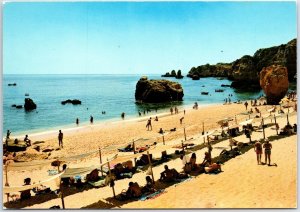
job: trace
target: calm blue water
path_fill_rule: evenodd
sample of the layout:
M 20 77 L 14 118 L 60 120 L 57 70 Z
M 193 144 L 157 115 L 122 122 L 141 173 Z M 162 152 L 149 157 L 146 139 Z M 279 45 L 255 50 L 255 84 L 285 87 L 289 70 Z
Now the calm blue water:
M 125 112 L 127 117 L 138 117 L 138 110 L 142 111 L 147 107 L 152 108 L 159 107 L 158 112 L 168 111 L 171 104 L 150 105 L 139 105 L 135 104 L 135 86 L 141 75 L 37 75 L 4 75 L 3 90 L 3 109 L 4 113 L 3 122 L 3 132 L 9 129 L 15 134 L 42 131 L 48 129 L 57 129 L 58 126 L 71 126 L 75 127 L 75 120 L 78 116 L 80 120 L 80 124 L 88 123 L 90 115 L 93 115 L 95 123 L 105 120 L 111 119 L 120 120 L 120 113 Z M 243 100 L 258 97 L 262 92 L 244 93 L 234 93 L 233 89 L 226 87 L 224 93 L 215 93 L 214 90 L 221 88 L 221 84 L 231 84 L 227 79 L 219 80 L 215 78 L 201 78 L 198 82 L 185 77 L 184 79 L 178 80 L 174 78 L 168 78 L 169 80 L 181 82 L 184 90 L 184 101 L 180 103 L 172 103 L 172 105 L 184 106 L 193 104 L 196 101 L 200 104 L 211 104 L 223 102 L 224 98 L 228 97 L 228 94 L 233 94 L 232 100 L 234 101 L 238 99 Z M 10 106 L 13 104 L 24 105 L 25 93 L 28 93 L 37 105 L 37 109 L 30 112 L 25 112 L 24 109 L 17 109 Z M 78 105 L 74 106 L 70 104 L 62 105 L 60 102 L 67 99 L 78 99 L 82 101 L 82 105 Z M 147 76 L 152 79 L 158 79 L 162 77 L 157 75 Z M 211 95 L 205 96 L 200 93 L 202 91 L 208 91 Z M 17 83 L 17 86 L 7 86 L 8 83 L 13 83 Z M 102 110 L 106 111 L 106 115 L 101 114 Z M 152 113 L 155 114 L 154 109 Z

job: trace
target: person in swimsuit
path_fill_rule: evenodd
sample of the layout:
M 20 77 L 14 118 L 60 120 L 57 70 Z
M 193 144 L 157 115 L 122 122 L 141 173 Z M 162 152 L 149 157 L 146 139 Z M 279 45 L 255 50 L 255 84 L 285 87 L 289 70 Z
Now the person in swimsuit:
M 261 160 L 262 150 L 262 144 L 258 141 L 257 141 L 254 146 L 254 151 L 256 152 L 257 158 L 257 163 L 258 165 L 261 164 Z
M 271 161 L 271 154 L 272 144 L 268 142 L 270 141 L 268 139 L 265 144 L 264 142 L 263 148 L 265 149 L 265 163 L 267 163 L 267 158 L 268 160 L 269 163 L 267 164 L 270 165 Z

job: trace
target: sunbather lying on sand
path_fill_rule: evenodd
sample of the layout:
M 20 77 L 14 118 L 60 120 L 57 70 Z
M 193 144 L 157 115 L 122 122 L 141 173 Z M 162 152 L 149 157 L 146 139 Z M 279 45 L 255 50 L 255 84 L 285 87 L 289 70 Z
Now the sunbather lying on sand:
M 222 171 L 221 168 L 220 162 L 219 161 L 216 163 L 214 163 L 210 165 L 207 167 L 205 167 L 205 172 L 208 173 L 217 173 Z

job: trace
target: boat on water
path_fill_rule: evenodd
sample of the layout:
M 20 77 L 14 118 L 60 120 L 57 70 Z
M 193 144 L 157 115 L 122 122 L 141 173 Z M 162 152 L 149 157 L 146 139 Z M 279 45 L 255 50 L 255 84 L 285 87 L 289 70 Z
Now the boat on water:
M 208 92 L 201 92 L 201 95 L 208 95 L 210 93 Z
M 224 92 L 224 90 L 222 89 L 215 89 L 215 92 Z
M 29 96 L 29 93 L 25 93 L 25 96 Z

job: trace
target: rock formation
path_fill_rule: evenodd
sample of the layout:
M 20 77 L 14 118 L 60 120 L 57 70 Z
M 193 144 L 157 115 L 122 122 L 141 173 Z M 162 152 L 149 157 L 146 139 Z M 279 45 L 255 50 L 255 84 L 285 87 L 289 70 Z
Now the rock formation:
M 227 77 L 234 82 L 230 86 L 234 88 L 249 89 L 259 89 L 259 72 L 265 67 L 273 65 L 280 65 L 286 67 L 288 71 L 288 75 L 289 81 L 296 81 L 295 77 L 297 72 L 296 68 L 297 64 L 296 51 L 297 41 L 298 40 L 294 39 L 286 44 L 281 45 L 268 48 L 260 49 L 252 56 L 246 55 L 236 60 L 231 63 L 217 63 L 216 65 L 212 65 L 208 64 L 196 67 L 191 68 L 187 76 L 192 78 L 194 75 L 198 75 L 200 77 Z
M 29 111 L 37 108 L 37 106 L 33 101 L 33 100 L 29 98 L 25 98 L 25 102 L 24 107 L 26 111 Z
M 182 99 L 184 95 L 182 87 L 179 83 L 166 80 L 150 80 L 149 81 L 147 77 L 142 77 L 137 83 L 136 85 L 135 98 L 138 102 L 151 103 L 155 103 L 173 101 L 182 101 Z
M 260 73 L 260 85 L 266 95 L 267 100 L 267 104 L 278 104 L 283 97 L 284 97 L 288 90 L 289 83 L 288 78 L 288 73 L 287 68 L 279 65 L 273 65 L 262 69 Z

